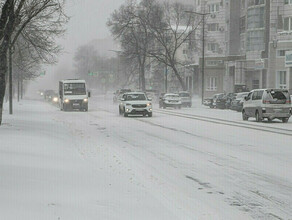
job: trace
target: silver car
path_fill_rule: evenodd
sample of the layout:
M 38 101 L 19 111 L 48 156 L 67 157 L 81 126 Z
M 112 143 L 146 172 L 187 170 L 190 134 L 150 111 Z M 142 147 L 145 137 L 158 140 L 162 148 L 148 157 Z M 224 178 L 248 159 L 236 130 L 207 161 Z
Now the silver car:
M 248 120 L 249 117 L 254 117 L 259 122 L 266 118 L 270 121 L 274 119 L 280 119 L 283 123 L 287 123 L 291 114 L 291 99 L 288 90 L 282 89 L 257 89 L 251 91 L 245 99 L 243 105 L 242 116 L 243 120 Z

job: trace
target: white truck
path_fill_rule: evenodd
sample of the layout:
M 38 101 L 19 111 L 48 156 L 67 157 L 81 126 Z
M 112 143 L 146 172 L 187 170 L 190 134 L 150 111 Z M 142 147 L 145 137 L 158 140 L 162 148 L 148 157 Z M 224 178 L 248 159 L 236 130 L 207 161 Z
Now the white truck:
M 85 80 L 71 79 L 67 79 L 69 80 L 63 80 L 59 82 L 59 97 L 60 107 L 61 111 L 75 110 L 75 109 L 79 110 L 88 111 L 88 99 L 90 96 L 90 92 L 87 92 L 86 84 Z

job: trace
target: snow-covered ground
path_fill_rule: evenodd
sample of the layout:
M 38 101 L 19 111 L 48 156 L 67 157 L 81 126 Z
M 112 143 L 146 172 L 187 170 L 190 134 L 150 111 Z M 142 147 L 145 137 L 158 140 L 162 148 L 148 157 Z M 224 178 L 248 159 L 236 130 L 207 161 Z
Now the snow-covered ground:
M 292 136 L 278 134 L 173 116 L 155 112 L 153 118 L 132 117 L 126 118 L 119 116 L 117 104 L 113 105 L 109 97 L 93 97 L 90 101 L 90 112 L 62 112 L 52 105 L 39 101 L 25 100 L 15 106 L 15 114 L 10 116 L 4 111 L 4 124 L 0 128 L 0 219 L 167 219 L 291 219 L 292 213 Z M 169 111 L 220 118 L 226 120 L 241 121 L 241 116 L 237 112 L 211 109 L 196 104 L 192 109 L 173 110 Z M 282 128 L 292 129 L 290 120 L 288 124 L 276 123 L 262 123 L 263 126 L 278 126 Z

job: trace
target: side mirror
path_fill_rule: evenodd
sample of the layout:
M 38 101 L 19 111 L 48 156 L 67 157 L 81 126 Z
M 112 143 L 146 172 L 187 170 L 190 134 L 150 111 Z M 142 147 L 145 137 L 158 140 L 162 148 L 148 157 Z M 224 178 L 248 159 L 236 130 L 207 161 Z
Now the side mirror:
M 91 95 L 91 92 L 88 92 L 88 96 L 90 99 Z
M 244 100 L 247 101 L 250 99 L 246 96 L 245 98 L 244 96 Z

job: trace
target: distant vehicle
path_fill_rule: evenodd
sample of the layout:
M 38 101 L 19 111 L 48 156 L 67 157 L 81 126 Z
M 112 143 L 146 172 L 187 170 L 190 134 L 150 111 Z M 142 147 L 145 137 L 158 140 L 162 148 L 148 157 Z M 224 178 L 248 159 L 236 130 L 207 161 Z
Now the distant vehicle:
M 64 80 L 59 82 L 59 97 L 60 109 L 65 111 L 78 109 L 79 110 L 88 111 L 88 99 L 90 96 L 90 92 L 87 93 L 86 84 L 85 80 L 70 79 L 68 80 Z
M 119 89 L 121 90 L 116 90 L 116 92 L 114 94 L 113 99 L 113 103 L 114 103 L 118 102 L 120 98 L 121 98 L 124 93 L 131 92 L 131 89 Z
M 250 116 L 256 118 L 256 121 L 259 122 L 266 118 L 270 121 L 276 118 L 282 120 L 283 123 L 287 123 L 291 115 L 291 99 L 288 90 L 282 89 L 257 89 L 251 91 L 245 99 L 243 104 L 242 117 L 243 120 L 248 120 Z
M 244 92 L 240 93 L 237 93 L 236 97 L 232 100 L 231 104 L 230 109 L 233 110 L 240 112 L 242 111 L 244 99 L 249 93 L 250 92 Z
M 180 109 L 182 105 L 181 99 L 179 95 L 177 94 L 171 93 L 167 93 L 162 97 L 160 98 L 159 103 L 159 108 L 163 108 L 165 109 L 167 107 L 179 108 Z
M 123 117 L 128 117 L 128 115 L 141 115 L 145 116 L 148 115 L 148 117 L 152 117 L 152 100 L 148 98 L 144 92 L 127 92 L 129 93 L 124 93 L 120 101 L 121 101 L 119 105 L 119 114 L 125 116 Z
M 178 93 L 181 99 L 182 105 L 182 106 L 187 107 L 191 107 L 192 105 L 192 98 L 189 92 L 187 91 L 182 91 Z
M 43 94 L 43 96 L 46 101 L 50 101 L 52 97 L 56 92 L 53 90 L 45 90 Z

